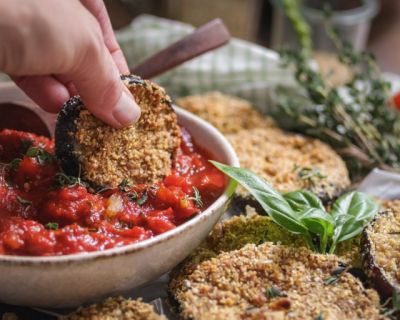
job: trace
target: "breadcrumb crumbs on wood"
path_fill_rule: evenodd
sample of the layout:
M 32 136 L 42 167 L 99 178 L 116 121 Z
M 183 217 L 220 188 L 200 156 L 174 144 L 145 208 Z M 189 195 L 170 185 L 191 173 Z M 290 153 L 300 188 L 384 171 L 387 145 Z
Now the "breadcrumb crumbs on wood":
M 73 160 L 78 163 L 73 170 L 77 172 L 78 164 L 83 179 L 95 185 L 115 187 L 125 179 L 135 184 L 149 184 L 161 180 L 170 173 L 173 159 L 178 151 L 181 139 L 180 129 L 177 122 L 177 117 L 171 105 L 171 101 L 164 89 L 153 83 L 131 75 L 122 77 L 124 82 L 131 92 L 141 109 L 141 116 L 137 123 L 123 129 L 116 129 L 107 125 L 95 117 L 75 99 L 67 102 L 59 117 L 59 121 L 69 122 L 68 113 L 68 107 L 72 109 L 76 107 L 80 108 L 75 117 L 73 127 L 67 133 L 72 137 L 64 140 L 72 139 L 73 143 L 67 143 L 63 146 L 63 137 L 66 126 L 72 126 L 67 123 L 63 125 L 58 123 L 56 130 L 56 152 L 64 171 L 68 172 L 68 168 L 73 166 L 69 163 Z
M 177 100 L 177 105 L 195 114 L 209 122 L 222 132 L 223 134 L 235 133 L 243 129 L 272 127 L 277 126 L 272 118 L 262 115 L 247 101 L 242 99 L 217 92 L 211 92 L 204 94 L 185 97 Z
M 375 263 L 384 273 L 385 277 L 393 284 L 400 288 L 400 200 L 395 200 L 391 201 L 383 201 L 383 207 L 388 211 L 381 212 L 367 228 L 366 231 L 370 246 L 370 254 L 374 257 Z
M 243 130 L 237 133 L 227 135 L 238 156 L 241 166 L 254 172 L 266 180 L 280 192 L 287 192 L 302 189 L 312 191 L 325 201 L 329 201 L 341 194 L 350 184 L 349 176 L 345 163 L 341 158 L 331 147 L 317 139 L 308 138 L 297 134 L 287 133 L 278 128 L 258 128 L 250 130 Z M 249 197 L 249 193 L 245 189 L 240 187 L 236 192 L 243 198 Z
M 222 253 L 216 257 L 201 263 L 183 280 L 174 283 L 175 289 L 175 297 L 180 306 L 181 316 L 185 319 L 313 319 L 322 314 L 323 319 L 382 319 L 379 313 L 379 299 L 375 290 L 365 289 L 359 280 L 347 272 L 343 273 L 336 283 L 328 285 L 325 282 L 339 266 L 338 258 L 333 255 L 323 255 L 314 253 L 305 248 L 295 248 L 269 243 L 260 245 L 248 245 L 241 249 L 227 253 Z M 270 298 L 266 292 L 271 287 L 279 289 L 281 296 Z
M 62 320 L 136 320 L 166 320 L 165 316 L 156 313 L 152 305 L 145 303 L 140 300 L 125 299 L 121 297 L 109 298 L 103 302 L 78 309 L 76 312 L 60 319 Z

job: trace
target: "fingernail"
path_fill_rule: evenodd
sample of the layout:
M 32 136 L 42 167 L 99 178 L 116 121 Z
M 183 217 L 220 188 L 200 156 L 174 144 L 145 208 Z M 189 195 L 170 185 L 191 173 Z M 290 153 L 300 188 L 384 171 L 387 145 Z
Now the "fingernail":
M 138 120 L 140 116 L 140 108 L 133 99 L 127 92 L 123 91 L 115 109 L 114 109 L 112 113 L 115 120 L 123 127 L 128 126 L 132 124 Z

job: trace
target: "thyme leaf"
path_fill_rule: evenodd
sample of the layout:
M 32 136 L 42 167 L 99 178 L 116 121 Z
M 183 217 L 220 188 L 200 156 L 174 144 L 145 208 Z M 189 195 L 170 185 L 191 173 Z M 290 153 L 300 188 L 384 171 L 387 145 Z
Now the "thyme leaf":
M 141 197 L 136 200 L 136 203 L 140 206 L 142 206 L 148 199 L 148 194 L 146 189 L 141 196 Z
M 198 189 L 194 186 L 192 187 L 193 191 L 193 195 L 194 196 L 186 198 L 189 200 L 193 200 L 195 203 L 197 208 L 202 208 L 204 204 L 203 203 L 201 195 Z
M 58 223 L 54 222 L 50 222 L 46 224 L 45 227 L 46 229 L 51 230 L 58 230 L 59 228 L 59 227 Z
M 28 206 L 32 204 L 32 201 L 25 199 L 17 195 L 16 198 L 19 203 L 25 206 Z
M 56 188 L 69 187 L 73 187 L 79 185 L 79 186 L 88 187 L 88 185 L 86 182 L 82 181 L 80 177 L 69 176 L 63 173 L 60 172 L 55 175 L 55 182 L 54 184 Z
M 119 190 L 123 192 L 125 192 L 129 191 L 130 187 L 131 189 L 133 185 L 132 182 L 127 179 L 123 179 L 119 185 L 118 186 Z
M 266 289 L 265 295 L 268 299 L 272 299 L 278 297 L 287 297 L 287 294 L 281 291 L 279 288 L 273 286 Z
M 16 158 L 14 159 L 10 162 L 7 164 L 7 168 L 14 171 L 15 170 L 17 169 L 19 165 L 22 160 L 21 158 Z
M 39 164 L 44 165 L 50 163 L 52 163 L 54 160 L 54 156 L 44 149 L 37 147 L 31 147 L 27 150 L 26 154 L 27 156 L 32 158 L 36 158 Z
M 136 191 L 132 191 L 128 193 L 127 196 L 128 197 L 130 201 L 134 201 L 135 202 L 137 201 L 139 197 L 137 192 Z

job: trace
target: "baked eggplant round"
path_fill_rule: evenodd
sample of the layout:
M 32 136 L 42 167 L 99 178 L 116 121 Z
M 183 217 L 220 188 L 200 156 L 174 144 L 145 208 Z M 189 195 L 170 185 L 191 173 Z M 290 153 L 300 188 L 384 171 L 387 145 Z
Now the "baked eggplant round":
M 371 223 L 364 229 L 361 241 L 363 262 L 366 272 L 374 287 L 379 293 L 384 301 L 392 296 L 395 289 L 400 291 L 400 200 L 388 201 L 384 203 L 385 210 L 379 213 Z
M 75 312 L 63 318 L 65 320 L 83 320 L 106 319 L 119 319 L 123 318 L 125 320 L 166 320 L 166 317 L 155 312 L 154 307 L 140 300 L 126 299 L 119 297 L 114 298 L 108 298 L 103 302 L 80 308 Z
M 268 242 L 257 246 L 253 244 L 247 245 L 241 249 L 229 252 L 224 252 L 213 258 L 204 261 L 187 270 L 185 277 L 173 278 L 169 287 L 174 299 L 178 304 L 178 308 L 183 319 L 319 319 L 382 319 L 380 312 L 379 296 L 373 289 L 365 289 L 360 280 L 352 275 L 336 256 L 319 254 L 313 252 L 303 247 L 297 248 Z
M 122 76 L 122 80 L 131 92 L 141 109 L 141 116 L 137 123 L 125 128 L 117 129 L 111 127 L 95 117 L 86 109 L 78 96 L 71 98 L 63 107 L 57 119 L 55 135 L 56 143 L 56 155 L 64 172 L 68 175 L 78 177 L 94 186 L 117 187 L 122 181 L 127 180 L 135 184 L 148 184 L 161 180 L 170 173 L 172 162 L 179 148 L 181 139 L 180 129 L 177 122 L 177 117 L 172 107 L 170 98 L 161 87 L 147 80 L 143 80 L 136 76 Z

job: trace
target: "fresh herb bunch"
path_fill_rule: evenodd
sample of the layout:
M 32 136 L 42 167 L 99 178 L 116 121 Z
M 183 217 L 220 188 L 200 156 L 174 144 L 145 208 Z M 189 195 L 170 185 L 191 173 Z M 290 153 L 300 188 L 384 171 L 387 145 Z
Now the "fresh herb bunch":
M 390 84 L 382 78 L 380 70 L 372 54 L 364 52 L 356 52 L 351 44 L 342 41 L 339 36 L 338 31 L 331 23 L 329 12 L 327 10 L 325 22 L 325 29 L 336 48 L 339 61 L 349 67 L 352 72 L 352 79 L 341 88 L 329 86 L 321 75 L 312 65 L 309 45 L 303 46 L 307 41 L 301 40 L 302 50 L 287 50 L 281 52 L 283 66 L 294 67 L 296 80 L 303 90 L 302 92 L 281 86 L 276 90 L 278 105 L 271 113 L 283 127 L 310 135 L 330 143 L 346 160 L 353 176 L 364 173 L 372 168 L 377 167 L 389 170 L 400 171 L 400 114 L 390 106 Z M 291 6 L 287 11 L 289 0 L 284 0 L 286 13 L 291 21 L 300 40 L 308 35 L 304 33 L 304 27 L 299 29 L 298 25 L 307 24 L 300 13 L 298 6 Z M 292 10 L 297 10 L 298 14 L 293 14 Z
M 370 197 L 363 193 L 355 191 L 344 194 L 333 203 L 331 211 L 328 213 L 319 198 L 314 194 L 310 192 L 302 190 L 290 192 L 282 194 L 273 189 L 271 185 L 254 173 L 246 169 L 228 166 L 214 161 L 211 161 L 217 168 L 246 188 L 268 214 L 272 220 L 290 232 L 302 235 L 305 239 L 310 249 L 323 253 L 334 253 L 338 243 L 352 238 L 361 233 L 366 224 L 370 222 L 379 210 L 379 205 Z

